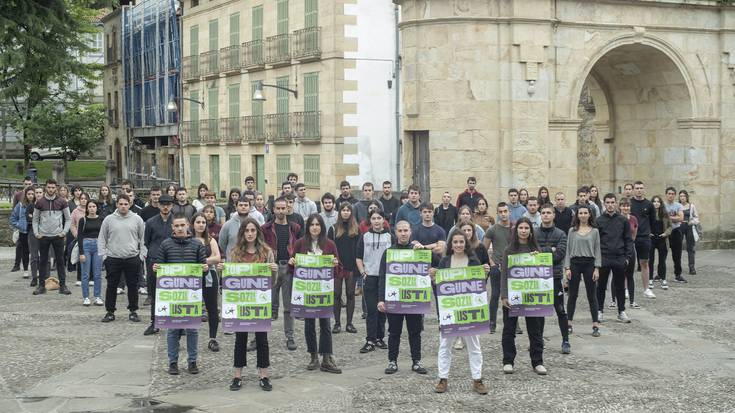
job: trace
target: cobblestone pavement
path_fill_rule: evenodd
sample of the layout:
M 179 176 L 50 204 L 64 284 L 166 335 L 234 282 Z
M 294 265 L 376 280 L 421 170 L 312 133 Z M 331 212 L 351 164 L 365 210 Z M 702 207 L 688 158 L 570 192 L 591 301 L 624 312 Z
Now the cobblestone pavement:
M 274 392 L 259 391 L 254 367 L 247 368 L 241 392 L 229 392 L 234 337 L 218 333 L 221 351 L 215 354 L 207 349 L 207 327 L 203 324 L 199 338 L 199 375 L 168 376 L 165 371 L 167 365 L 165 333 L 150 337 L 141 336 L 147 324 L 148 307 L 141 309 L 142 324 L 127 322 L 126 295 L 118 297 L 118 320 L 107 325 L 99 322 L 105 311 L 100 307 L 81 307 L 81 287 L 72 287 L 72 296 L 62 296 L 54 292 L 35 297 L 19 273 L 8 273 L 9 261 L 0 261 L 0 323 L 2 330 L 0 352 L 0 412 L 91 411 L 169 412 L 290 411 L 357 411 L 400 410 L 404 412 L 425 411 L 603 411 L 661 411 L 714 412 L 735 410 L 735 302 L 733 281 L 735 251 L 699 251 L 700 272 L 685 285 L 673 283 L 667 292 L 656 288 L 657 300 L 637 299 L 644 309 L 627 311 L 633 322 L 626 325 L 613 322 L 614 311 L 608 311 L 601 338 L 592 338 L 586 299 L 580 295 L 571 355 L 560 355 L 560 336 L 555 317 L 546 319 L 544 360 L 550 375 L 543 377 L 534 374 L 529 363 L 527 335 L 519 336 L 515 375 L 502 375 L 500 333 L 481 337 L 484 359 L 483 377 L 491 392 L 485 397 L 471 393 L 467 352 L 455 350 L 447 394 L 434 394 L 438 342 L 437 319 L 428 315 L 422 344 L 423 361 L 430 374 L 421 376 L 411 372 L 407 338 L 404 334 L 397 375 L 389 376 L 382 374 L 388 359 L 386 349 L 363 355 L 357 352 L 363 343 L 365 328 L 358 309 L 355 322 L 359 334 L 340 333 L 334 336 L 335 357 L 344 374 L 340 375 L 305 371 L 307 360 L 302 322 L 296 321 L 298 351 L 286 351 L 280 319 L 269 336 Z M 181 365 L 185 364 L 185 342 L 182 338 Z M 254 365 L 255 353 L 248 353 L 248 361 Z

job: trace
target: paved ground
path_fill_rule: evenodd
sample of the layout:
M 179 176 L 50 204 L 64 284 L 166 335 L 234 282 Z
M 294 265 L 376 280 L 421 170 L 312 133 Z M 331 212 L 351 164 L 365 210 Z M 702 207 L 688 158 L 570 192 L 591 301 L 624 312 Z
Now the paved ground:
M 388 357 L 384 349 L 368 355 L 357 354 L 364 337 L 364 323 L 358 318 L 356 335 L 342 333 L 334 337 L 335 356 L 344 373 L 340 375 L 306 371 L 307 356 L 303 339 L 302 323 L 297 322 L 298 351 L 286 351 L 280 321 L 269 336 L 274 392 L 268 393 L 258 390 L 254 368 L 248 369 L 241 392 L 229 392 L 234 336 L 218 335 L 222 350 L 215 354 L 206 349 L 206 326 L 200 332 L 200 375 L 166 375 L 165 336 L 143 337 L 145 323 L 135 324 L 126 321 L 125 311 L 118 310 L 119 320 L 106 325 L 99 322 L 104 312 L 100 307 L 81 307 L 81 288 L 72 286 L 72 296 L 61 296 L 55 293 L 35 297 L 18 273 L 9 273 L 11 250 L 0 249 L 0 276 L 0 412 L 179 412 L 306 411 L 376 411 L 380 410 L 423 411 L 663 411 L 710 412 L 733 411 L 735 404 L 735 288 L 733 281 L 735 251 L 703 251 L 698 253 L 699 273 L 686 285 L 673 284 L 669 291 L 656 290 L 657 300 L 639 300 L 644 309 L 627 311 L 634 323 L 626 325 L 605 321 L 600 339 L 591 337 L 587 303 L 582 296 L 572 342 L 573 354 L 565 356 L 559 353 L 560 336 L 553 317 L 547 320 L 545 362 L 550 374 L 544 377 L 534 375 L 528 363 L 526 335 L 520 336 L 516 375 L 502 375 L 500 334 L 483 336 L 484 376 L 491 393 L 483 397 L 471 393 L 466 351 L 455 351 L 448 393 L 440 395 L 434 393 L 438 339 L 436 318 L 428 317 L 423 340 L 423 356 L 429 375 L 420 376 L 410 372 L 407 342 L 402 344 L 398 373 L 392 377 L 382 374 Z M 123 308 L 127 298 L 121 295 L 117 308 Z

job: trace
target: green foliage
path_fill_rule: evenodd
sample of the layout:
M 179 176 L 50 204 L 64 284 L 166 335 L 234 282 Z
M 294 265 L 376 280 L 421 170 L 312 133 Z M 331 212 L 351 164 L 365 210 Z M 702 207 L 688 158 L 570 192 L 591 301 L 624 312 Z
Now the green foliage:
M 106 161 L 102 160 L 78 160 L 68 162 L 66 172 L 66 182 L 73 182 L 91 180 L 105 180 L 105 167 Z M 27 169 L 22 169 L 18 174 L 16 170 L 16 165 L 24 160 L 9 160 L 5 163 L 0 159 L 0 178 L 17 181 L 15 182 L 20 182 L 27 173 Z M 38 181 L 43 182 L 47 179 L 52 178 L 52 169 L 57 160 L 53 159 L 33 162 L 33 166 L 37 169 Z M 7 165 L 7 175 L 2 175 L 2 169 L 3 165 Z

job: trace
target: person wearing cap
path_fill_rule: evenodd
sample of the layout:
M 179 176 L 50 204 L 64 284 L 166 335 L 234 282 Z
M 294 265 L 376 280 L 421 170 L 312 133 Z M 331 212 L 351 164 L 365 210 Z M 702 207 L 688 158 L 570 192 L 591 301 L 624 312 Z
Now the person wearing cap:
M 162 194 L 158 201 L 159 214 L 149 219 L 145 224 L 145 228 L 144 243 L 149 252 L 146 262 L 147 278 L 147 289 L 150 300 L 151 321 L 149 326 L 145 330 L 144 335 L 150 335 L 154 334 L 159 330 L 154 327 L 154 318 L 156 287 L 156 278 L 153 269 L 153 258 L 157 256 L 159 247 L 164 240 L 172 237 L 172 228 L 173 214 L 171 213 L 174 202 L 174 198 L 167 194 Z

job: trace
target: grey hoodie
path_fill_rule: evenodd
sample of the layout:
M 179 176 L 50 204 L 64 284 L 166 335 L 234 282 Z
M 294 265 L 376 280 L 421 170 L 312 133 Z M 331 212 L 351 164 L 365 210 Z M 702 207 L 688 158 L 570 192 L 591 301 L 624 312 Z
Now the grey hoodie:
M 219 234 L 219 246 L 222 251 L 224 251 L 226 257 L 229 257 L 229 252 L 237 245 L 237 238 L 242 220 L 243 219 L 251 216 L 249 215 L 241 219 L 236 212 L 222 227 Z
M 147 252 L 144 242 L 145 230 L 145 225 L 141 217 L 137 214 L 129 212 L 123 217 L 117 210 L 112 214 L 107 216 L 102 223 L 98 239 L 98 253 L 103 260 L 108 257 L 117 258 L 129 258 L 137 256 L 144 262 Z

